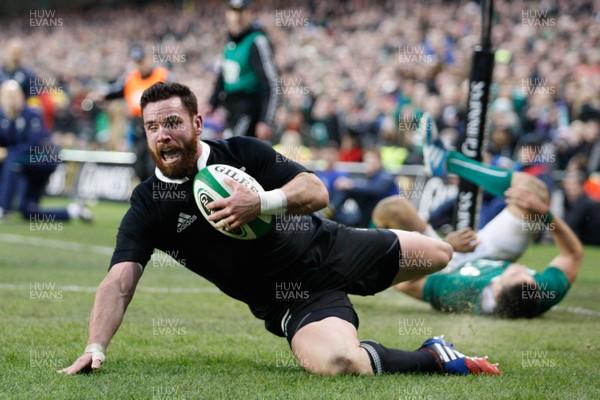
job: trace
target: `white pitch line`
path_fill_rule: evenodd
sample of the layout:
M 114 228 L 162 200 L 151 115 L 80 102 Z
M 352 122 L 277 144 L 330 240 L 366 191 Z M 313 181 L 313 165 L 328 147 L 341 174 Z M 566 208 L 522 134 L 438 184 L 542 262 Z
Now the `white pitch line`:
M 167 294 L 170 293 L 197 294 L 207 294 L 222 293 L 219 289 L 215 287 L 189 288 L 174 287 L 170 288 L 166 287 L 143 287 L 141 286 L 136 289 L 142 292 Z M 574 314 L 600 317 L 600 312 L 598 311 L 586 309 L 578 307 L 569 307 L 555 306 L 550 310 Z M 67 286 L 57 286 L 51 290 L 60 290 L 70 292 L 96 292 L 97 287 L 91 286 L 65 285 Z M 0 289 L 25 290 L 29 289 L 31 286 L 24 284 L 14 284 L 0 283 Z
M 4 233 L 0 233 L 0 241 L 7 243 L 18 244 L 36 245 L 51 248 L 94 253 L 102 255 L 112 255 L 114 249 L 104 246 L 81 244 L 82 243 L 64 241 L 11 234 Z M 188 293 L 192 294 L 215 293 L 221 293 L 218 289 L 213 287 L 199 288 L 151 288 L 138 287 L 138 289 L 145 292 L 154 293 Z M 552 310 L 565 312 L 573 314 L 594 316 L 600 318 L 600 312 L 577 307 L 570 307 L 554 306 Z M 60 290 L 78 292 L 95 292 L 98 287 L 78 286 L 71 286 L 63 286 Z M 20 285 L 4 284 L 0 283 L 0 289 L 23 289 L 28 287 L 25 285 Z
M 172 287 L 174 288 L 160 287 L 147 287 L 139 286 L 136 291 L 165 294 L 172 293 L 197 294 L 205 294 L 220 293 L 220 291 L 215 287 L 190 288 Z M 95 293 L 98 287 L 93 286 L 87 286 L 68 285 L 64 286 L 55 286 L 52 290 L 57 290 L 69 292 L 88 292 Z M 30 290 L 30 285 L 24 284 L 14 284 L 0 283 L 0 289 L 23 290 Z
M 113 248 L 102 246 L 85 244 L 74 242 L 64 241 L 52 239 L 41 238 L 4 233 L 0 233 L 0 241 L 2 242 L 14 244 L 40 246 L 49 248 L 66 250 L 84 252 L 90 252 L 102 255 L 112 255 L 113 251 Z
M 600 312 L 598 311 L 590 310 L 578 307 L 568 307 L 556 306 L 551 309 L 552 310 L 553 310 L 565 312 L 574 314 L 585 315 L 600 317 Z

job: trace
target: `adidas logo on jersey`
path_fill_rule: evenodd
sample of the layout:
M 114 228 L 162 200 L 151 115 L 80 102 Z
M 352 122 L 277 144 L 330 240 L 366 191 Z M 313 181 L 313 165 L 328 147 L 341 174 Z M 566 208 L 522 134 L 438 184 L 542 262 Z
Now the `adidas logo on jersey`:
M 189 215 L 182 212 L 180 212 L 178 220 L 177 229 L 177 233 L 180 233 L 188 227 L 197 219 L 197 215 Z

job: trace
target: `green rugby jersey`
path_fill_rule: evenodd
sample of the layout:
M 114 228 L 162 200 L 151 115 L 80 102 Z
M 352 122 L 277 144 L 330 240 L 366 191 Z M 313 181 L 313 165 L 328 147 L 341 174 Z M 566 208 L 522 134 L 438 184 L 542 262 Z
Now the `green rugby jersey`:
M 501 261 L 481 259 L 466 263 L 464 266 L 449 273 L 435 273 L 427 278 L 423 292 L 423 299 L 431 304 L 435 309 L 446 312 L 455 312 L 481 314 L 480 300 L 482 292 L 492 279 L 500 275 L 512 263 L 507 261 Z M 539 291 L 537 296 L 540 301 L 541 312 L 545 312 L 563 299 L 570 287 L 568 280 L 564 273 L 556 267 L 548 266 L 542 274 L 532 270 L 530 271 L 536 281 Z
M 257 36 L 264 36 L 264 32 L 256 31 L 247 35 L 239 42 L 228 41 L 225 46 L 224 52 L 223 75 L 224 90 L 228 93 L 238 93 L 255 94 L 264 91 L 258 76 L 252 67 L 250 60 L 250 54 L 252 45 Z

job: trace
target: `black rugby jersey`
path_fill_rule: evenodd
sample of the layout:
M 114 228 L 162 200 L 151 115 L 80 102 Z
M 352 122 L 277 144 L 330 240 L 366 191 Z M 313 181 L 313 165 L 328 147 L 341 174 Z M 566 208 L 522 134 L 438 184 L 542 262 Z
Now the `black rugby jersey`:
M 268 305 L 277 301 L 273 292 L 277 285 L 302 282 L 302 288 L 308 290 L 322 287 L 324 282 L 339 282 L 335 272 L 322 268 L 322 262 L 335 242 L 339 225 L 314 215 L 292 216 L 274 216 L 275 222 L 267 236 L 253 240 L 241 240 L 229 237 L 217 231 L 202 215 L 193 197 L 193 180 L 169 180 L 158 169 L 153 176 L 136 187 L 131 198 L 131 205 L 120 225 L 110 266 L 125 261 L 133 261 L 145 266 L 155 249 L 160 249 L 177 260 L 186 268 L 202 276 L 213 283 L 225 293 L 252 306 Z M 227 140 L 199 142 L 204 149 L 198 163 L 199 168 L 212 164 L 226 164 L 243 170 L 256 179 L 266 191 L 280 188 L 300 173 L 309 171 L 301 165 L 286 158 L 261 141 L 247 137 L 236 137 Z

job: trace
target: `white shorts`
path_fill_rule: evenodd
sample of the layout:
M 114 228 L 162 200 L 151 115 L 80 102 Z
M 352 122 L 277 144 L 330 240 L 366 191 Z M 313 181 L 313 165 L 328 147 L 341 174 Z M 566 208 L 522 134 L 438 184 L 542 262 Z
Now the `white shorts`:
M 512 214 L 505 208 L 482 229 L 476 233 L 479 240 L 479 244 L 472 253 L 461 253 L 455 252 L 452 259 L 446 268 L 440 272 L 448 273 L 470 261 L 481 259 L 486 259 L 508 261 L 514 262 L 521 257 L 538 233 L 531 224 Z

